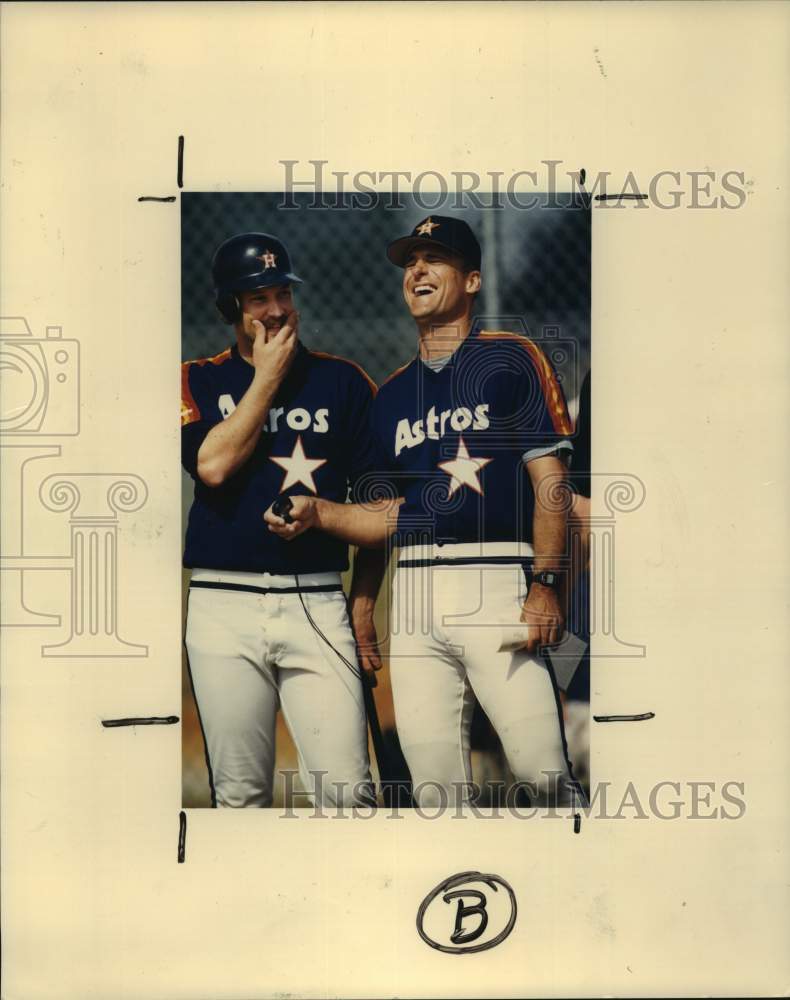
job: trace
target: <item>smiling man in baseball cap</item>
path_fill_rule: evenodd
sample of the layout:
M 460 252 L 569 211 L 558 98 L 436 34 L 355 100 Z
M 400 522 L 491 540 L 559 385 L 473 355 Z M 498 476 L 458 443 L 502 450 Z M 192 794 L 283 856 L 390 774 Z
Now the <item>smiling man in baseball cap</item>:
M 481 287 L 481 247 L 470 226 L 464 220 L 443 216 L 430 216 L 416 225 L 411 233 L 390 243 L 386 253 L 393 263 L 404 269 L 403 293 L 406 304 L 417 326 L 420 340 L 420 355 L 423 361 L 449 357 L 469 334 L 472 326 L 472 311 L 475 298 Z
M 560 588 L 566 537 L 566 507 L 560 502 L 572 430 L 560 382 L 540 347 L 524 336 L 482 329 L 474 320 L 474 300 L 481 287 L 481 245 L 464 220 L 432 214 L 387 246 L 388 259 L 403 269 L 402 290 L 419 335 L 418 354 L 381 384 L 371 415 L 385 470 L 400 497 L 395 503 L 339 506 L 312 499 L 295 503 L 291 525 L 267 512 L 269 527 L 286 539 L 314 526 L 361 544 L 395 544 L 396 554 L 390 662 L 398 734 L 420 804 L 464 798 L 471 775 L 470 726 L 475 695 L 501 739 L 509 767 L 517 779 L 555 803 L 568 804 L 579 792 L 567 760 L 553 682 L 541 649 L 559 642 L 564 627 Z M 520 618 L 529 630 L 522 647 L 496 646 L 496 622 L 517 626 Z

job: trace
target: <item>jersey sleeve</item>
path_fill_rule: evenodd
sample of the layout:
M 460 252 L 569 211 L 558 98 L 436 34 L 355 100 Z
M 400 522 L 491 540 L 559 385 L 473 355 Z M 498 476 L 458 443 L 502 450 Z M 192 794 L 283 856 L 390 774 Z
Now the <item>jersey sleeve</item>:
M 193 478 L 197 478 L 197 458 L 199 450 L 206 436 L 213 426 L 213 422 L 205 418 L 200 406 L 202 373 L 201 366 L 186 361 L 181 367 L 181 459 L 183 467 Z
M 589 370 L 583 382 L 579 398 L 579 405 L 575 431 L 574 446 L 570 480 L 575 491 L 583 496 L 590 497 L 591 493 L 591 389 L 591 375 Z
M 529 364 L 521 367 L 516 393 L 517 410 L 522 416 L 520 423 L 521 445 L 523 449 L 523 461 L 527 463 L 535 459 L 553 454 L 568 460 L 573 450 L 572 438 L 573 430 L 564 393 L 558 376 L 542 349 L 535 343 L 524 338 L 522 348 L 528 356 Z

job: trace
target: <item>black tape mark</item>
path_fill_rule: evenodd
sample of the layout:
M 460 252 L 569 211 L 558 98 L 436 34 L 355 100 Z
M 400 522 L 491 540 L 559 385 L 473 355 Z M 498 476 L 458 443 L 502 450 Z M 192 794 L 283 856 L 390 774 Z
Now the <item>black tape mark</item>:
M 185 847 L 187 823 L 186 814 L 183 810 L 179 814 L 179 828 L 178 851 L 177 860 L 179 864 L 184 863 L 185 859 Z
M 639 714 L 609 715 L 599 716 L 593 715 L 594 722 L 611 722 L 642 721 L 651 719 L 655 717 L 655 713 L 651 711 L 645 713 Z
M 178 139 L 178 156 L 177 179 L 177 185 L 180 190 L 183 186 L 183 165 L 184 143 L 184 136 L 180 135 Z
M 574 834 L 580 833 L 581 827 L 581 816 L 579 813 L 575 813 L 573 818 L 574 820 Z
M 171 203 L 176 201 L 176 196 L 159 197 L 155 196 L 141 196 L 136 199 L 140 202 L 158 202 Z
M 166 717 L 151 717 L 129 718 L 102 720 L 102 726 L 108 728 L 112 728 L 124 726 L 151 725 L 168 725 L 177 723 L 180 721 L 178 716 L 168 716 Z
M 580 185 L 584 186 L 586 179 L 586 172 L 585 168 L 581 168 L 579 173 L 579 177 Z
M 647 200 L 648 196 L 647 194 L 639 194 L 624 193 L 620 194 L 602 194 L 596 195 L 594 200 L 599 201 L 628 200 Z

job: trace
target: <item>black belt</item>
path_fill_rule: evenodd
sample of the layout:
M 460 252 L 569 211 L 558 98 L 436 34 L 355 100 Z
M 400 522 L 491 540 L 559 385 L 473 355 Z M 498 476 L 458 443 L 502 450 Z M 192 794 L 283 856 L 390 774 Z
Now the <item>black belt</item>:
M 338 584 L 332 585 L 298 586 L 278 588 L 265 588 L 252 585 L 224 582 L 202 581 L 190 581 L 190 589 L 195 588 L 248 592 L 262 594 L 278 594 L 342 592 L 342 585 Z
M 429 559 L 403 559 L 398 562 L 398 567 L 409 567 L 413 568 L 446 565 L 477 565 L 481 564 L 512 565 L 526 566 L 532 562 L 534 557 L 500 556 L 472 556 L 468 557 L 437 557 Z

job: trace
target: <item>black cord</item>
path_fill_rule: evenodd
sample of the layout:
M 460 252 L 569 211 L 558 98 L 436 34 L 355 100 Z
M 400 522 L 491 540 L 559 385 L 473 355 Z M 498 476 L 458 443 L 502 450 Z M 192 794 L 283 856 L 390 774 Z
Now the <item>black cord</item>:
M 348 668 L 358 680 L 364 680 L 362 671 L 354 665 L 333 645 L 314 620 L 308 609 L 301 590 L 301 586 L 298 574 L 294 574 L 298 595 L 308 622 L 317 634 Z M 283 493 L 277 498 L 272 506 L 273 513 L 283 518 L 287 523 L 291 523 L 290 511 L 293 505 L 290 496 Z
M 384 776 L 393 773 L 380 725 L 370 682 L 362 669 L 354 666 L 329 640 L 314 620 L 308 609 L 302 593 L 298 575 L 294 574 L 299 596 L 306 618 L 316 633 L 334 652 L 360 682 L 362 687 L 364 711 L 373 741 L 374 749 L 379 769 L 385 802 L 394 801 L 398 783 Z
M 298 594 L 307 619 L 314 630 L 319 636 L 351 671 L 357 679 L 362 680 L 362 673 L 360 669 L 356 667 L 333 645 L 314 620 L 308 609 L 300 588 Z M 297 587 L 301 588 L 298 574 L 294 574 Z

